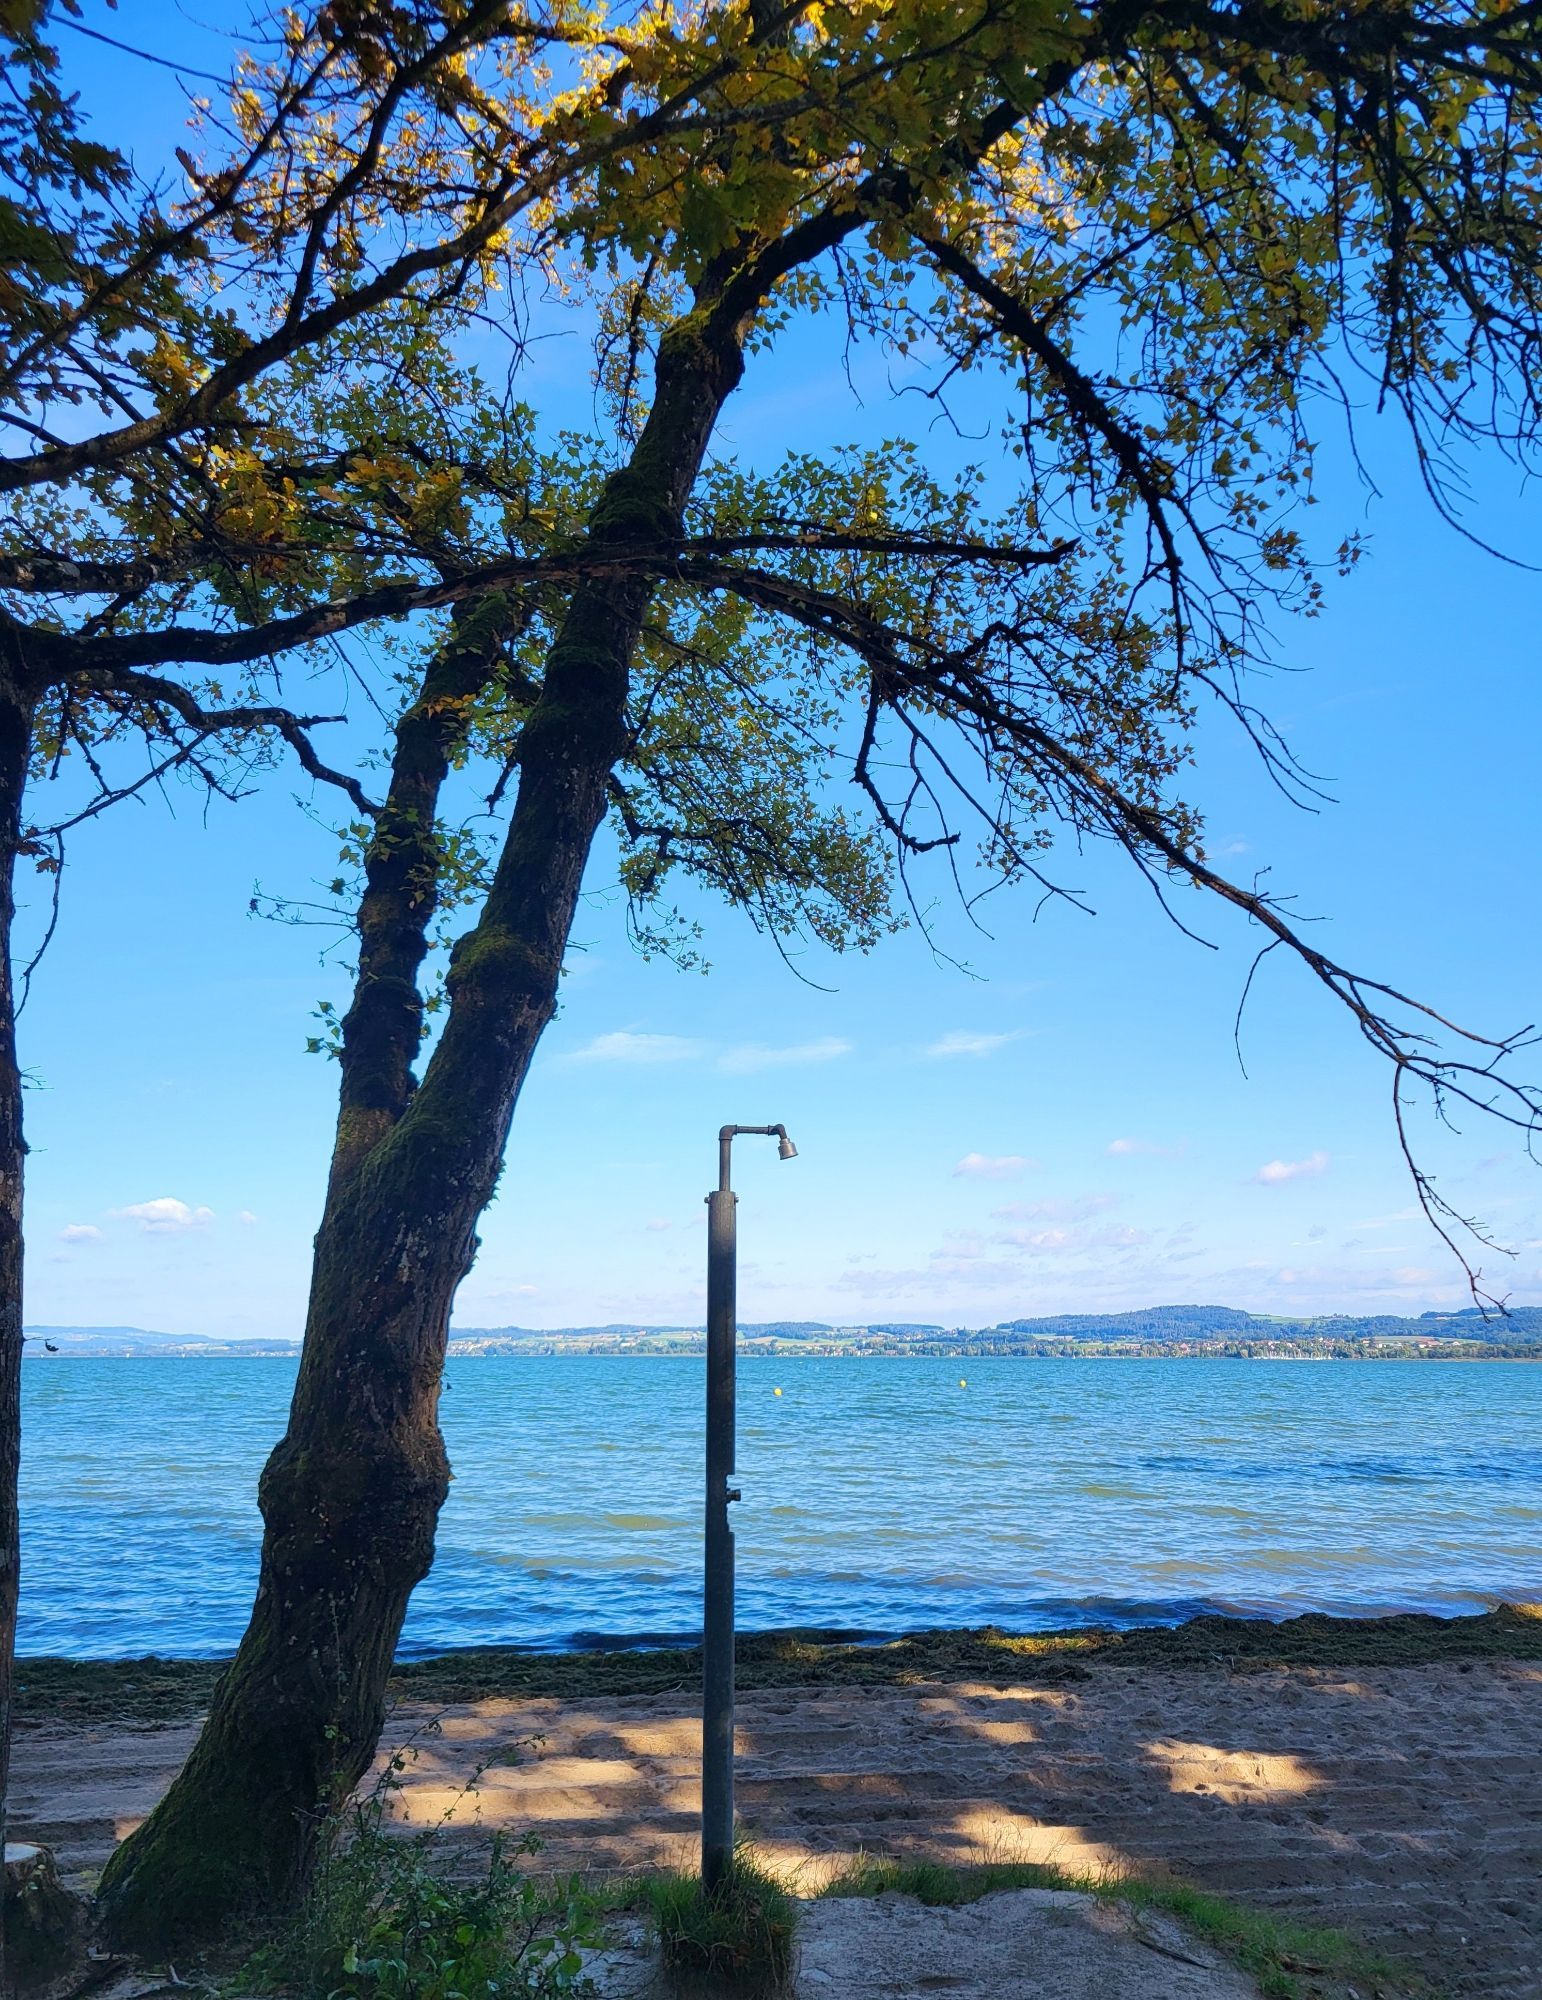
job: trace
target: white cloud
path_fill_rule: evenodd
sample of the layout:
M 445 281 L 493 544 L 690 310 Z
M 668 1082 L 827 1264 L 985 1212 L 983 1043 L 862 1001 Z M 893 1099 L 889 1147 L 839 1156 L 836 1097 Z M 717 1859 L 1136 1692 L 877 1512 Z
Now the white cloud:
M 648 1220 L 644 1226 L 648 1232 L 658 1233 L 667 1231 L 671 1229 L 672 1223 L 669 1218 L 656 1217 Z
M 954 1176 L 993 1180 L 1015 1179 L 1025 1172 L 1037 1167 L 1039 1163 L 1022 1156 L 988 1156 L 978 1152 L 971 1152 L 960 1159 L 953 1170 Z
M 259 1219 L 255 1213 L 247 1209 L 243 1209 L 238 1212 L 237 1219 L 241 1224 L 249 1226 L 256 1225 Z
M 1157 1157 L 1172 1157 L 1181 1149 L 1131 1137 L 1119 1137 L 1110 1142 L 1106 1149 L 1107 1156 L 1114 1157 L 1148 1156 Z
M 668 1063 L 687 1059 L 698 1053 L 699 1045 L 691 1039 L 665 1034 L 614 1031 L 597 1036 L 569 1057 L 575 1061 L 646 1064 Z
M 136 1220 L 145 1233 L 177 1233 L 201 1226 L 213 1219 L 213 1211 L 206 1207 L 193 1208 L 176 1197 L 161 1197 L 110 1211 L 113 1217 Z
M 58 1232 L 59 1241 L 69 1244 L 93 1242 L 101 1240 L 103 1232 L 97 1226 L 86 1224 L 69 1224 Z
M 944 1059 L 958 1057 L 984 1057 L 1021 1038 L 1026 1031 L 1020 1029 L 1003 1032 L 950 1031 L 926 1047 L 924 1052 L 928 1057 Z
M 1321 1176 L 1329 1169 L 1330 1156 L 1319 1149 L 1303 1160 L 1291 1162 L 1277 1159 L 1263 1165 L 1252 1178 L 1256 1183 L 1267 1186 L 1281 1185 L 1297 1179 Z
M 717 1068 L 730 1074 L 747 1074 L 771 1068 L 831 1061 L 849 1054 L 854 1046 L 850 1041 L 838 1037 L 828 1036 L 802 1043 L 778 1047 L 759 1043 L 747 1043 L 726 1049 L 718 1059 Z

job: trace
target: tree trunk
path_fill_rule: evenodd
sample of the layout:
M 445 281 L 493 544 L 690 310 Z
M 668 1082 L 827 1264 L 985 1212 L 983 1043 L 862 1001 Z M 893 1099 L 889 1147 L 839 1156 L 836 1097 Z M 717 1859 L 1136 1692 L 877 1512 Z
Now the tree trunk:
M 14 992 L 11 949 L 14 908 L 14 873 L 20 835 L 22 803 L 31 745 L 33 702 L 10 667 L 0 664 L 0 1847 L 4 1846 L 10 1749 L 15 1635 L 20 1567 L 18 1495 L 23 1297 L 22 1197 L 24 1158 L 21 1081 L 16 1052 Z M 0 1992 L 5 1990 L 4 1938 L 0 1933 Z
M 507 838 L 479 920 L 452 952 L 447 1023 L 420 1086 L 413 1090 L 401 1025 L 416 996 L 410 912 L 361 911 L 360 983 L 345 1034 L 343 1090 L 334 1170 L 316 1246 L 305 1342 L 287 1432 L 267 1464 L 258 1490 L 265 1526 L 258 1591 L 250 1624 L 191 1757 L 161 1805 L 109 1862 L 99 1894 L 109 1929 L 122 1943 L 148 1950 L 210 1938 L 234 1915 L 285 1908 L 304 1886 L 319 1819 L 348 1795 L 369 1765 L 383 1719 L 384 1690 L 410 1593 L 428 1569 L 449 1473 L 436 1410 L 451 1303 L 476 1250 L 475 1227 L 496 1186 L 516 1098 L 555 1002 L 562 958 L 612 768 L 624 750 L 628 668 L 653 583 L 639 574 L 611 574 L 577 587 L 548 657 L 541 694 L 520 737 L 518 791 Z M 589 526 L 594 545 L 657 544 L 674 536 L 720 405 L 741 374 L 740 323 L 707 315 L 685 321 L 661 346 L 653 409 L 630 462 L 607 481 Z M 387 966 L 395 991 L 367 986 Z

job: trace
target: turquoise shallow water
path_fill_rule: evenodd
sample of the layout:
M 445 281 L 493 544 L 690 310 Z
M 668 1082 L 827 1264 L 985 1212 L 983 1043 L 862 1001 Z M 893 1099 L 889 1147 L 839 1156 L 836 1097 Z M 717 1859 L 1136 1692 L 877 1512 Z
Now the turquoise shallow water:
M 1542 1365 L 967 1361 L 916 1359 L 743 1362 L 740 1373 L 739 1623 L 743 1629 L 812 1625 L 876 1632 L 992 1622 L 1021 1630 L 1080 1623 L 1163 1623 L 1213 1609 L 1250 1613 L 1471 1609 L 1496 1596 L 1542 1599 Z M 402 1649 L 410 1654 L 488 1642 L 559 1648 L 605 1638 L 688 1636 L 699 1620 L 701 1361 L 660 1359 L 487 1357 L 450 1363 L 442 1419 L 457 1477 L 441 1523 L 437 1564 L 413 1601 Z M 284 1421 L 294 1364 L 276 1360 L 57 1360 L 24 1367 L 22 1653 L 213 1656 L 232 1649 L 245 1621 L 257 1568 L 256 1473 Z

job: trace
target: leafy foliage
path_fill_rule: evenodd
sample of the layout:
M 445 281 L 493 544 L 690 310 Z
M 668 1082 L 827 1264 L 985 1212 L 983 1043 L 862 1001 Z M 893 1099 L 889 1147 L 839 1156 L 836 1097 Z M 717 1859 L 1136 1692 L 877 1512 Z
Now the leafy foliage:
M 1437 505 L 1456 510 L 1462 445 L 1485 441 L 1533 468 L 1542 406 L 1542 70 L 1533 9 L 1499 0 L 1340 0 L 1318 5 L 953 0 L 662 1 L 639 15 L 577 0 L 358 7 L 331 1 L 259 18 L 224 95 L 200 100 L 175 197 L 85 134 L 34 13 L 12 28 L 0 210 L 18 272 L 0 298 L 0 486 L 13 500 L 0 540 L 0 613 L 38 685 L 38 774 L 88 773 L 89 811 L 173 774 L 236 792 L 286 745 L 315 777 L 338 779 L 276 713 L 286 657 L 331 674 L 340 707 L 379 707 L 365 770 L 391 776 L 383 803 L 354 778 L 338 874 L 316 916 L 368 932 L 356 899 L 387 879 L 409 1001 L 414 1056 L 468 910 L 475 929 L 507 843 L 532 729 L 589 725 L 548 693 L 548 670 L 582 603 L 624 594 L 625 709 L 607 786 L 618 884 L 641 948 L 701 963 L 697 883 L 741 909 L 791 957 L 803 944 L 864 950 L 936 906 L 919 868 L 941 860 L 967 898 L 1025 879 L 1055 896 L 1060 838 L 1117 844 L 1159 891 L 1192 884 L 1240 908 L 1332 991 L 1406 1088 L 1535 1126 L 1538 1099 L 1495 1078 L 1513 1037 L 1430 1051 L 1431 1015 L 1310 947 L 1277 896 L 1227 881 L 1207 856 L 1191 744 L 1202 707 L 1219 702 L 1293 797 L 1313 790 L 1252 693 L 1286 613 L 1311 615 L 1358 539 L 1314 526 L 1313 462 L 1326 425 L 1367 401 L 1400 409 Z M 894 420 L 887 442 L 747 464 L 709 442 L 719 394 L 750 394 L 767 351 L 813 338 L 884 383 Z M 557 431 L 541 404 L 538 335 L 577 328 L 593 351 L 594 423 Z M 424 706 L 434 662 L 456 643 L 450 606 L 497 600 L 503 628 L 482 672 Z M 953 421 L 964 382 L 990 429 L 954 477 L 931 468 L 926 427 Z M 400 744 L 427 725 L 446 774 L 402 804 Z M 32 852 L 52 869 L 77 811 L 33 826 Z M 705 356 L 733 353 L 733 381 L 708 393 Z M 1442 1228 L 1458 1222 L 1422 1175 L 1418 1192 Z
M 249 1965 L 243 1983 L 255 1990 L 275 1979 L 294 1989 L 300 2000 L 563 2000 L 582 1991 L 583 1948 L 598 1938 L 594 1904 L 577 1885 L 538 1882 L 517 1870 L 515 1859 L 536 1851 L 530 1839 L 512 1849 L 495 1836 L 483 1872 L 470 1880 L 449 1874 L 435 1852 L 435 1829 L 410 1838 L 387 1830 L 384 1795 L 379 1791 L 328 1821 L 319 1845 L 317 1865 L 303 1905 L 286 1924 L 281 1940 L 264 1948 Z

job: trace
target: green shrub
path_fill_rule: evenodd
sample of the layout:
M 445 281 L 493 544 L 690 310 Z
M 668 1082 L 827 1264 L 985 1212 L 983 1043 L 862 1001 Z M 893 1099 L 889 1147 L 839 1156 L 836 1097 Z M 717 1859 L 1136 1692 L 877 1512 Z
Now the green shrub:
M 674 1874 L 650 1880 L 644 1887 L 664 1964 L 673 1974 L 734 1985 L 747 1992 L 771 1993 L 787 1986 L 792 1972 L 797 1916 L 795 1899 L 743 1849 L 737 1849 L 726 1879 L 710 1893 L 697 1876 Z
M 411 1838 L 387 1833 L 379 1799 L 339 1814 L 326 1828 L 308 1895 L 282 1941 L 265 1948 L 247 1969 L 247 1987 L 277 1980 L 306 2000 L 559 2000 L 582 1989 L 582 1948 L 599 1941 L 593 1901 L 576 1881 L 556 1884 L 534 1881 L 517 1867 L 506 1844 L 495 1836 L 484 1870 L 468 1880 L 448 1873 L 437 1850 L 437 1829 Z M 534 1852 L 539 1843 L 525 1840 L 511 1851 L 515 1857 Z

